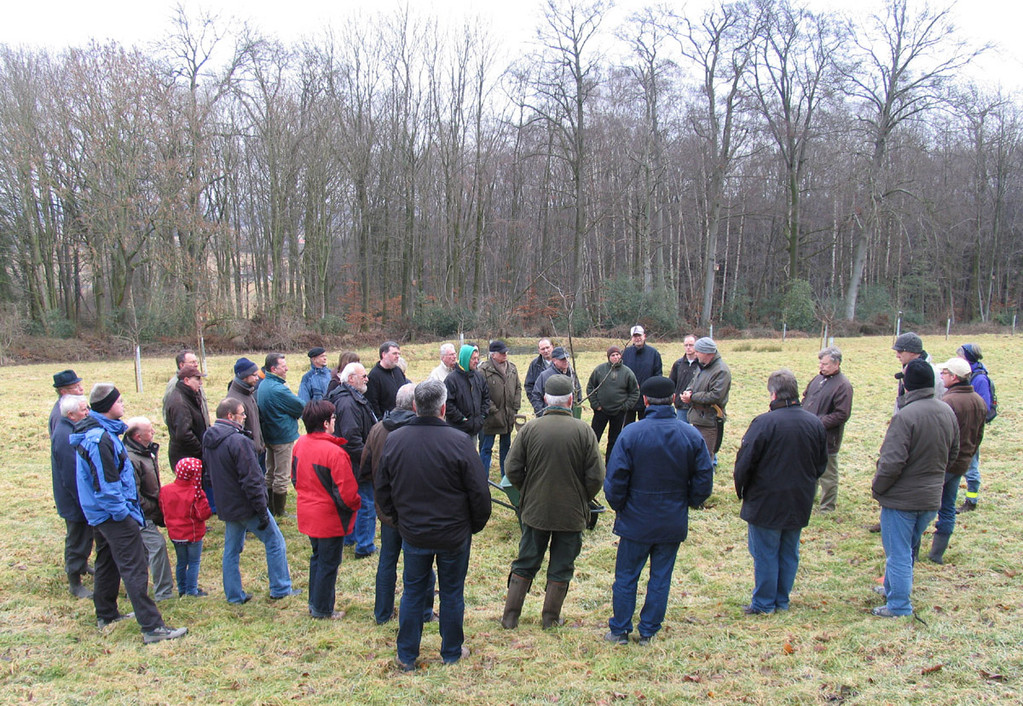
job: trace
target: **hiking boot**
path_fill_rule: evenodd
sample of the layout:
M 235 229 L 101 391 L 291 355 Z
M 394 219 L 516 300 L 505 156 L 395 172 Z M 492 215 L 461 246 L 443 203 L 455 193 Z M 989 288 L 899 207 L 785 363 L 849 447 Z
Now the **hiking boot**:
M 394 661 L 396 668 L 403 672 L 410 673 L 416 670 L 416 664 L 408 664 L 401 662 L 399 658 L 396 657 Z
M 322 620 L 339 620 L 343 619 L 345 615 L 345 611 L 334 611 L 329 615 L 318 615 L 310 612 L 311 617 L 315 619 Z
M 184 636 L 187 632 L 187 628 L 183 627 L 179 628 L 173 628 L 165 625 L 158 627 L 153 630 L 143 632 L 143 640 L 144 644 L 151 644 L 162 641 L 176 639 Z
M 291 589 L 284 594 L 277 596 L 272 595 L 269 597 L 273 600 L 280 600 L 289 597 L 298 595 L 302 593 L 302 589 Z
M 444 664 L 454 664 L 462 659 L 467 658 L 470 654 L 469 648 L 463 645 L 461 648 L 461 651 L 459 657 L 452 659 L 443 659 Z
M 882 596 L 886 596 L 886 592 L 883 585 L 875 585 L 872 589 L 875 593 Z
M 97 628 L 101 630 L 115 623 L 120 621 L 134 618 L 134 612 L 126 614 L 121 614 L 119 613 L 117 617 L 110 619 L 105 619 L 101 618 L 97 620 Z
M 881 524 L 879 520 L 878 522 L 868 528 L 868 531 L 872 533 L 879 533 L 881 530 Z
M 956 510 L 957 514 L 973 511 L 977 509 L 977 501 L 965 500 Z
M 746 615 L 769 615 L 774 611 L 766 611 L 755 608 L 751 604 L 743 607 L 743 613 Z
M 627 633 L 623 633 L 617 634 L 611 631 L 610 631 L 604 635 L 603 639 L 616 645 L 627 645 L 629 641 Z
M 646 647 L 650 645 L 652 640 L 654 639 L 654 635 L 646 636 L 640 635 L 636 643 L 640 646 Z
M 895 614 L 890 611 L 886 604 L 875 608 L 871 611 L 872 615 L 879 617 L 889 618 L 910 617 Z

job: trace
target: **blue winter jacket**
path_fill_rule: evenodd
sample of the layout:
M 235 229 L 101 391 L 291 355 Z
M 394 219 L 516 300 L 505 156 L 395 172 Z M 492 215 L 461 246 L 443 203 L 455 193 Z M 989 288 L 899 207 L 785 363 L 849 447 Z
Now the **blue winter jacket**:
M 700 506 L 711 494 L 713 487 L 713 466 L 706 444 L 694 427 L 677 420 L 672 405 L 647 406 L 645 419 L 624 427 L 612 450 L 604 483 L 604 493 L 609 505 L 617 514 L 613 531 L 616 535 L 640 543 L 672 543 L 685 541 L 688 531 L 688 508 Z
M 305 373 L 301 380 L 298 392 L 298 397 L 304 405 L 310 401 L 327 399 L 327 389 L 332 377 L 332 370 L 326 366 L 320 368 L 310 365 L 310 370 Z
M 988 372 L 983 364 L 978 361 L 970 363 L 971 367 L 971 373 L 970 383 L 977 394 L 981 396 L 990 412 L 992 403 L 991 388 Z
M 51 436 L 51 467 L 54 498 L 59 516 L 68 521 L 82 523 L 86 521 L 78 500 L 77 477 L 77 456 L 76 449 L 71 447 L 69 440 L 75 425 L 67 417 L 59 417 Z
M 96 412 L 90 412 L 88 416 L 78 423 L 69 438 L 70 445 L 77 453 L 76 477 L 80 504 L 89 525 L 96 526 L 108 520 L 121 521 L 130 516 L 142 527 L 145 522 L 139 502 L 134 470 L 120 437 L 128 427 L 120 420 L 113 420 Z
M 636 377 L 637 383 L 640 387 L 648 378 L 662 375 L 662 360 L 660 354 L 654 347 L 646 344 L 641 349 L 629 344 L 622 353 L 622 363 L 633 371 Z M 645 406 L 641 395 L 639 399 L 635 404 L 633 410 L 642 410 Z
M 260 383 L 256 393 L 260 419 L 260 424 L 264 443 L 275 445 L 291 443 L 298 438 L 298 420 L 305 405 L 287 386 L 283 379 L 271 373 L 267 373 L 265 379 Z

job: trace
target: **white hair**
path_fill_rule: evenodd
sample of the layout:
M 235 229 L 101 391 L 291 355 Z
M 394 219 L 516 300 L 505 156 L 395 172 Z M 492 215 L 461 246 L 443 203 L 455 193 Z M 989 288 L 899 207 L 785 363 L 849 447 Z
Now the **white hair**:
M 66 395 L 60 398 L 59 407 L 59 412 L 62 417 L 67 417 L 71 414 L 79 411 L 83 403 L 88 405 L 87 398 L 83 395 Z
M 455 348 L 453 344 L 449 343 L 445 343 L 440 346 L 440 356 L 442 357 L 448 353 L 455 353 Z
M 573 395 L 570 393 L 566 395 L 552 395 L 544 393 L 544 396 L 547 406 L 570 407 Z
M 351 375 L 355 374 L 356 370 L 361 368 L 365 371 L 365 366 L 359 361 L 348 363 L 342 371 L 339 377 L 341 381 L 347 383 Z

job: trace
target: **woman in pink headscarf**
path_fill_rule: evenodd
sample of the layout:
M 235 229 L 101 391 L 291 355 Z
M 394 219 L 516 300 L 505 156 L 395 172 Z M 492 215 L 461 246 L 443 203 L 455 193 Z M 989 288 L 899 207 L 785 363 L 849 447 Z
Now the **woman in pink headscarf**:
M 202 475 L 202 462 L 199 458 L 187 457 L 179 460 L 175 468 L 175 480 L 161 489 L 159 501 L 164 517 L 168 534 L 173 543 L 177 558 L 176 573 L 179 595 L 206 596 L 206 592 L 198 587 L 198 577 L 203 541 L 206 531 L 206 521 L 213 514 L 201 485 Z

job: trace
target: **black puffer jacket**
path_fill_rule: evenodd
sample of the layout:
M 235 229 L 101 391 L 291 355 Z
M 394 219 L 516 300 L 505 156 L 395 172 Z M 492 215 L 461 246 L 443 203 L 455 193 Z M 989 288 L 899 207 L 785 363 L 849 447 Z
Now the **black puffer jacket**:
M 244 522 L 254 517 L 264 517 L 267 512 L 267 491 L 263 473 L 257 459 L 251 439 L 241 427 L 226 419 L 217 419 L 204 435 L 202 444 L 204 469 L 209 472 L 214 490 L 218 517 L 224 521 Z
M 471 436 L 475 436 L 482 430 L 487 412 L 490 406 L 490 399 L 488 385 L 479 371 L 466 371 L 457 365 L 444 381 L 448 393 L 446 405 L 446 420 L 449 424 Z

